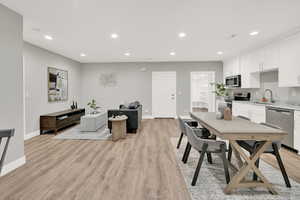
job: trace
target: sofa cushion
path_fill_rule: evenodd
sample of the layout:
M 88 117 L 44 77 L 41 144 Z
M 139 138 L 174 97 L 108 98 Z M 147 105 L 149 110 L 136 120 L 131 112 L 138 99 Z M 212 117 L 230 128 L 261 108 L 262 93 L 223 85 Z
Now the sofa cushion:
M 130 103 L 128 107 L 130 109 L 137 109 L 140 104 L 138 101 L 136 101 L 131 103 Z

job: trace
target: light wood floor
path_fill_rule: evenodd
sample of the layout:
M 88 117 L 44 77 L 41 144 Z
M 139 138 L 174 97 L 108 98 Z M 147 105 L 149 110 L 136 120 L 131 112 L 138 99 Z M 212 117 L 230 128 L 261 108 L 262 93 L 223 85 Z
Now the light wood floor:
M 178 135 L 177 125 L 175 120 L 170 119 L 156 120 L 147 120 L 143 121 L 141 132 L 136 135 L 132 135 L 125 140 L 114 143 L 110 141 L 84 141 L 58 140 L 52 139 L 53 135 L 47 135 L 39 136 L 25 142 L 26 157 L 27 161 L 24 166 L 5 176 L 0 178 L 0 199 L 11 200 L 21 199 L 26 200 L 60 199 L 65 200 L 73 199 L 84 200 L 159 200 L 189 200 L 190 198 L 180 171 L 176 163 L 175 156 L 169 138 Z
M 47 135 L 39 136 L 25 142 L 26 157 L 27 161 L 25 165 L 11 173 L 5 176 L 0 178 L 0 199 L 11 200 L 41 200 L 45 199 L 62 200 L 76 199 L 81 200 L 166 200 L 189 200 L 190 198 L 180 171 L 177 165 L 170 141 L 170 137 L 179 136 L 179 132 L 176 120 L 168 119 L 157 119 L 153 120 L 144 120 L 142 124 L 142 130 L 136 135 L 130 135 L 127 139 L 115 143 L 108 141 L 84 141 L 58 140 L 52 139 L 53 135 Z M 299 156 L 282 149 L 281 154 L 285 163 L 289 175 L 300 182 L 300 160 Z M 264 155 L 263 159 L 275 166 L 274 157 L 270 155 Z

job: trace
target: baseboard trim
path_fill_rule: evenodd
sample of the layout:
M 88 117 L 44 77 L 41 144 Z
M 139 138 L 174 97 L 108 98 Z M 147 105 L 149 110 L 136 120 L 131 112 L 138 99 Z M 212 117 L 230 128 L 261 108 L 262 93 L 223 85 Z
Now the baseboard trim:
M 0 176 L 3 176 L 9 173 L 18 168 L 26 163 L 26 159 L 25 154 L 24 156 L 16 160 L 6 164 L 3 166 Z
M 40 130 L 39 130 L 32 132 L 24 135 L 24 140 L 27 140 L 39 135 L 40 135 Z
M 151 115 L 146 115 L 142 116 L 142 119 L 153 119 L 155 118 Z

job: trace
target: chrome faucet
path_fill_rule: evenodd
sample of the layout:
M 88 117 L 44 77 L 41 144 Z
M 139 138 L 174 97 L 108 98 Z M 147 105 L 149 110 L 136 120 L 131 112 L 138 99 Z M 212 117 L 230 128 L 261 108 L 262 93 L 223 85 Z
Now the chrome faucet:
M 265 96 L 265 95 L 268 91 L 270 94 L 270 101 L 271 103 L 275 103 L 275 102 L 273 98 L 273 93 L 271 89 L 265 89 L 264 94 L 264 98 Z

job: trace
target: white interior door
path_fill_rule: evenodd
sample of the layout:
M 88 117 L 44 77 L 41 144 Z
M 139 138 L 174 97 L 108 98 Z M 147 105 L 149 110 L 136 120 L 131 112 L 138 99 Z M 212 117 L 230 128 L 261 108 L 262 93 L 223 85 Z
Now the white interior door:
M 152 116 L 158 118 L 172 118 L 176 117 L 176 72 L 174 71 L 163 71 L 159 72 L 152 72 Z

